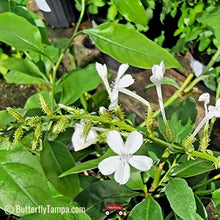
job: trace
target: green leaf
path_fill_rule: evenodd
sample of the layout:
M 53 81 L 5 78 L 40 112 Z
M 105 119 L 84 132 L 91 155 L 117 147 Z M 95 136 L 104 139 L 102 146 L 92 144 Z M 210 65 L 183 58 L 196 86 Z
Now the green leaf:
M 186 181 L 184 179 L 176 178 L 170 178 L 170 179 L 165 189 L 165 193 L 167 197 L 171 207 L 175 213 L 183 219 L 186 220 L 192 219 L 195 217 L 196 213 L 196 204 L 194 196 L 192 189 L 188 186 Z
M 26 51 L 34 51 L 40 53 L 42 53 L 43 49 L 41 37 L 40 33 L 37 27 L 36 27 L 31 24 L 24 18 L 15 14 L 9 12 L 5 12 L 0 14 L 0 41 L 2 41 L 14 47 L 19 50 Z
M 131 171 L 129 180 L 126 184 L 126 186 L 133 190 L 135 190 L 144 189 L 144 185 L 142 180 L 141 173 L 140 171 L 132 167 L 131 166 Z
M 40 212 L 28 215 L 27 215 L 21 218 L 21 220 L 54 220 L 52 219 L 61 220 L 90 220 L 91 218 L 86 214 L 84 209 L 73 204 L 67 203 L 61 201 L 53 200 L 51 200 L 53 199 L 45 201 L 41 206 L 40 205 L 38 211 Z
M 51 110 L 52 99 L 51 101 L 51 94 L 49 92 L 45 91 L 40 91 L 42 92 L 39 92 L 31 96 L 27 101 L 24 108 L 27 109 L 40 108 L 41 110 L 41 106 L 39 97 L 40 93 L 44 98 L 47 103 L 47 104 Z
M 60 175 L 60 177 L 66 176 L 67 175 L 76 174 L 84 171 L 87 170 L 93 169 L 98 167 L 98 164 L 104 159 L 111 156 L 115 155 L 115 153 L 110 149 L 108 149 L 105 154 L 100 157 L 96 159 L 90 160 L 73 167 L 73 168 L 70 169 Z
M 192 132 L 194 127 L 197 114 L 196 103 L 194 99 L 192 98 L 187 98 L 182 102 L 173 104 L 167 107 L 165 110 L 168 122 L 173 134 L 174 142 L 179 143 L 180 143 Z M 158 118 L 159 122 L 159 129 L 162 134 L 163 134 L 164 138 L 166 138 L 166 135 L 164 122 L 161 116 L 161 114 Z
M 214 203 L 217 213 L 220 215 L 220 189 L 216 190 L 216 191 L 212 193 L 212 200 Z
M 84 30 L 82 31 L 88 34 L 95 43 L 100 50 L 105 53 L 111 56 L 117 60 L 122 63 L 128 63 L 128 64 L 142 68 L 151 68 L 155 64 L 159 64 L 163 59 L 165 64 L 166 68 L 177 67 L 182 68 L 180 64 L 165 50 L 150 40 L 145 36 L 134 30 L 126 26 L 120 24 L 114 23 L 106 23 L 92 29 Z
M 73 198 L 78 194 L 80 189 L 79 184 L 79 179 L 77 174 L 60 178 L 58 177 L 60 174 L 74 166 L 75 166 L 75 163 L 70 153 L 65 145 L 60 142 L 49 142 L 45 140 L 44 142 L 44 146 L 43 150 L 40 155 L 40 161 L 46 175 L 49 180 L 52 184 L 59 192 L 68 197 Z
M 0 201 L 0 208 L 4 209 L 8 204 L 15 209 L 11 213 L 22 217 L 23 213 L 19 213 L 16 209 L 16 205 L 23 207 L 28 206 L 35 207 L 39 205 L 44 201 L 50 198 L 50 192 L 48 187 L 46 178 L 39 162 L 38 158 L 27 151 L 24 148 L 21 144 L 15 145 L 17 146 L 12 146 L 10 150 L 6 150 L 7 142 L 3 141 L 1 144 L 0 153 L 0 177 L 1 175 L 0 184 L 0 195 L 1 193 Z
M 175 166 L 170 173 L 171 176 L 184 177 L 190 177 L 198 175 L 215 169 L 215 168 L 214 164 L 210 161 L 209 161 L 199 158 L 191 160 L 189 160 L 187 159 L 187 155 L 184 155 L 177 161 L 178 165 L 179 166 Z
M 28 11 L 27 7 L 24 7 L 12 1 L 10 3 L 10 7 L 9 9 L 9 4 L 8 0 L 1 0 L 0 3 L 0 8 L 5 12 L 9 12 L 9 11 L 14 13 L 24 18 L 39 29 L 40 32 L 42 37 L 43 43 L 48 44 L 49 44 L 49 42 L 47 38 L 47 31 L 44 22 L 35 14 L 29 10 Z M 24 1 L 22 1 L 22 5 L 23 3 Z M 26 1 L 30 1 L 28 0 L 27 0 Z
M 210 27 L 209 28 L 213 30 L 219 45 L 220 45 L 220 31 L 219 27 L 220 13 L 220 5 L 218 5 L 216 6 L 210 7 L 210 8 L 206 10 L 202 13 L 201 14 L 197 19 L 200 23 L 201 22 L 206 25 Z
M 179 84 L 174 80 L 168 77 L 163 77 L 162 81 L 161 82 L 162 85 L 171 85 L 178 89 L 180 88 Z M 148 84 L 144 89 L 144 91 L 145 91 L 150 88 L 155 86 L 155 84 L 151 83 L 152 84 Z
M 94 89 L 98 86 L 101 81 L 101 79 L 98 74 L 95 68 L 95 65 L 92 64 L 87 67 L 83 69 L 78 69 L 69 73 L 64 75 L 58 83 L 56 87 L 56 92 L 60 92 L 60 90 L 62 90 L 61 103 L 67 105 L 71 104 L 77 100 L 81 95 L 88 91 L 90 91 Z
M 207 214 L 206 209 L 200 198 L 195 194 L 196 205 L 197 207 L 197 212 L 202 218 L 200 219 L 208 219 L 208 215 Z
M 137 24 L 142 24 L 140 25 L 146 26 L 147 24 L 147 19 L 145 10 L 140 0 L 132 1 L 134 0 L 113 0 L 113 4 L 117 7 L 118 11 L 129 21 L 131 21 Z
M 5 60 L 0 62 L 0 65 L 10 70 L 13 70 L 19 72 L 17 74 L 21 73 L 25 75 L 36 77 L 45 80 L 45 84 L 47 82 L 49 82 L 45 75 L 42 73 L 36 65 L 35 63 L 34 63 L 30 60 L 26 58 L 27 59 L 13 58 L 9 58 Z M 21 77 L 20 82 L 18 83 L 22 83 L 22 78 Z M 7 75 L 6 76 L 7 78 Z
M 134 220 L 138 219 L 151 220 L 155 219 L 156 220 L 163 220 L 163 217 L 161 208 L 159 204 L 150 196 L 148 196 L 145 200 L 136 205 L 131 211 L 128 217 L 128 220 Z
M 138 193 L 131 190 L 127 187 L 123 185 L 120 185 L 114 181 L 110 180 L 106 180 L 108 181 L 99 181 L 99 182 L 92 185 L 84 190 L 77 196 L 75 200 L 81 207 L 85 207 L 86 208 L 86 212 L 91 218 L 92 219 L 100 220 L 104 218 L 105 216 L 105 205 L 109 205 L 113 203 L 115 203 L 118 205 L 127 205 L 132 197 L 136 196 L 139 194 Z
M 45 82 L 42 78 L 38 77 L 25 74 L 21 72 L 18 72 L 13 70 L 9 72 L 4 76 L 4 77 L 7 82 L 8 83 L 25 84 L 41 83 L 45 83 Z

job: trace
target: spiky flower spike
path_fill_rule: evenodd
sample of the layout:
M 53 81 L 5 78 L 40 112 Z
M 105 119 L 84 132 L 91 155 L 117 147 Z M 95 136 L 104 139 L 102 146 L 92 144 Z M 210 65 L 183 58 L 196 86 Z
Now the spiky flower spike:
M 41 118 L 39 116 L 36 116 L 32 117 L 27 120 L 27 124 L 31 127 L 37 127 L 37 125 L 41 124 Z
M 14 138 L 13 143 L 18 144 L 22 137 L 23 137 L 23 132 L 24 134 L 22 127 L 19 127 L 19 129 L 18 127 L 14 133 Z
M 52 113 L 46 101 L 42 95 L 40 94 L 39 93 L 39 97 L 42 110 L 49 116 L 53 115 L 52 114 Z
M 34 138 L 32 142 L 32 150 L 36 150 L 37 147 L 42 133 L 41 126 L 41 124 L 40 124 L 35 128 L 34 137 Z
M 145 121 L 147 129 L 150 134 L 153 133 L 154 127 L 154 121 L 153 112 L 151 108 L 148 108 L 147 111 L 147 116 Z
M 67 117 L 65 116 L 63 117 L 57 121 L 55 125 L 53 126 L 52 131 L 53 134 L 58 134 L 64 132 L 68 127 L 70 122 L 69 121 Z
M 7 110 L 10 115 L 18 122 L 24 123 L 25 121 L 24 117 L 18 112 L 10 107 L 8 107 Z

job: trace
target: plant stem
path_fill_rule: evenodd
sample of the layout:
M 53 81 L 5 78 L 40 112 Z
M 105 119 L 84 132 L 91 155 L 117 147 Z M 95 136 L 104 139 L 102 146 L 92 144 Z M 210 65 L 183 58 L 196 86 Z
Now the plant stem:
M 159 164 L 156 170 L 156 171 L 153 182 L 150 189 L 149 188 L 149 192 L 154 192 L 158 187 L 161 181 L 161 175 L 164 165 L 166 161 L 170 155 L 170 152 L 167 150 L 166 149 L 162 156 Z
M 193 156 L 201 158 L 215 163 L 218 163 L 218 159 L 217 158 L 206 153 L 204 153 L 196 151 L 192 151 L 190 154 L 189 152 L 190 156 Z
M 81 0 L 82 4 L 82 8 L 79 19 L 76 26 L 73 34 L 68 43 L 64 49 L 61 53 L 59 57 L 57 62 L 56 63 L 53 67 L 52 81 L 51 85 L 52 95 L 51 93 L 52 99 L 52 111 L 54 111 L 54 102 L 55 102 L 54 98 L 55 92 L 55 88 L 56 76 L 58 68 L 65 54 L 69 48 L 72 43 L 72 42 L 77 35 L 79 34 L 78 30 L 80 25 L 85 12 L 85 0 Z
M 193 78 L 194 76 L 194 74 L 189 74 L 188 76 L 182 85 L 164 104 L 164 107 L 166 107 L 173 103 L 176 99 L 182 96 L 182 93 L 186 87 L 187 87 Z M 155 112 L 153 116 L 156 117 L 159 115 L 160 111 L 160 109 L 159 109 L 156 111 Z
M 217 59 L 220 55 L 220 46 L 218 46 L 216 53 L 213 55 L 210 61 L 206 67 L 203 71 L 203 73 L 204 73 L 208 72 L 211 67 L 213 66 Z
M 220 54 L 220 46 L 218 46 L 216 53 L 215 53 L 210 61 L 206 67 L 203 71 L 203 72 L 199 77 L 195 78 L 193 82 L 189 85 L 189 87 L 185 88 L 187 89 L 183 91 L 186 93 L 187 93 L 200 81 L 209 76 L 210 75 L 206 74 L 212 66 L 213 66 Z
M 220 174 L 217 175 L 208 180 L 193 187 L 191 188 L 194 189 L 195 189 L 208 184 L 209 183 L 216 180 L 220 178 Z

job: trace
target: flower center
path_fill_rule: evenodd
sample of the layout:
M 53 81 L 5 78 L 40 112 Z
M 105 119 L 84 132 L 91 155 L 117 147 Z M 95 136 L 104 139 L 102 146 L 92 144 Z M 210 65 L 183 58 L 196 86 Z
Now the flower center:
M 127 154 L 124 153 L 120 154 L 120 160 L 124 163 L 122 164 L 128 163 L 129 160 L 132 156 L 132 154 Z

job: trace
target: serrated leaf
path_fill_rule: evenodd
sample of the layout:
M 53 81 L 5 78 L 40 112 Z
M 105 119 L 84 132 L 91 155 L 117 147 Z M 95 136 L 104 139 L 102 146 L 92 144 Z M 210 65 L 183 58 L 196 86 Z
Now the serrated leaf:
M 40 33 L 37 27 L 36 27 L 31 24 L 24 18 L 13 13 L 10 12 L 0 13 L 0 41 L 1 41 L 10 45 L 14 47 L 19 50 L 26 51 L 34 51 L 40 53 L 44 52 L 43 51 L 42 41 Z
M 148 196 L 145 200 L 136 205 L 131 211 L 128 217 L 128 220 L 134 220 L 138 219 L 151 220 L 155 219 L 156 220 L 163 220 L 163 217 L 161 208 L 159 204 L 150 196 Z
M 115 59 L 122 63 L 127 63 L 134 66 L 147 69 L 151 68 L 155 64 L 159 64 L 163 59 L 165 64 L 166 68 L 176 67 L 178 68 L 182 68 L 180 64 L 164 49 L 162 48 L 142 34 L 126 26 L 120 24 L 114 23 L 106 23 L 92 29 L 84 30 L 82 31 L 88 34 L 95 43 L 100 50 L 105 53 L 111 56 Z
M 113 4 L 117 7 L 118 11 L 129 21 L 131 21 L 137 24 L 142 24 L 140 25 L 146 26 L 147 22 L 147 19 L 145 10 L 140 0 L 132 1 L 134 0 L 113 0 Z
M 177 178 L 170 178 L 170 179 L 165 189 L 165 193 L 170 204 L 170 205 L 174 212 L 184 220 L 187 220 L 195 218 L 196 212 L 196 204 L 194 196 L 192 189 L 188 186 L 187 182 L 183 179 Z
M 86 213 L 93 219 L 100 220 L 104 218 L 105 216 L 105 205 L 109 205 L 113 203 L 117 204 L 118 205 L 127 205 L 132 197 L 136 196 L 140 193 L 135 192 L 131 190 L 127 187 L 123 185 L 120 185 L 114 181 L 110 180 L 105 180 L 107 181 L 99 181 L 99 182 L 92 185 L 84 190 L 77 196 L 75 200 L 80 206 L 85 207 L 86 207 Z
M 20 216 L 24 215 L 24 213 L 19 213 L 16 208 L 16 204 L 22 207 L 28 206 L 35 207 L 39 205 L 44 201 L 50 198 L 50 192 L 47 184 L 47 180 L 44 174 L 38 158 L 27 151 L 23 148 L 25 147 L 20 144 L 16 145 L 17 146 L 12 146 L 10 150 L 7 150 L 7 142 L 3 141 L 1 144 L 0 153 L 0 177 L 1 175 L 0 184 L 0 195 L 1 193 L 0 202 L 0 208 L 3 209 L 9 205 L 13 208 L 12 214 Z
M 77 174 L 60 178 L 58 177 L 60 174 L 74 166 L 75 166 L 75 163 L 70 153 L 65 145 L 60 142 L 49 142 L 45 140 L 44 142 L 44 146 L 43 150 L 40 155 L 40 161 L 44 171 L 48 179 L 57 190 L 58 191 L 62 194 L 68 197 L 73 199 L 79 192 L 80 189 L 79 184 L 79 179 Z

